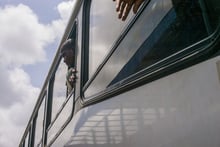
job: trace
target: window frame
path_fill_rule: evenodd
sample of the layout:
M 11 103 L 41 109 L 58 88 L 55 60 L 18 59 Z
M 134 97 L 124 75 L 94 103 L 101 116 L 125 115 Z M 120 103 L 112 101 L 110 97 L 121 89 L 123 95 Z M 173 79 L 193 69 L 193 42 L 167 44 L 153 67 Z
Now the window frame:
M 133 20 L 128 23 L 128 25 L 125 25 L 125 29 L 122 33 L 118 38 L 116 42 L 114 42 L 114 45 L 110 50 L 106 57 L 101 63 L 98 67 L 97 69 L 91 77 L 90 80 L 88 76 L 89 64 L 89 32 L 90 28 L 89 24 L 90 20 L 90 12 L 91 4 L 92 0 L 89 0 L 84 2 L 83 11 L 83 22 L 82 47 L 82 58 L 81 65 L 82 69 L 81 76 L 82 77 L 81 79 L 82 87 L 81 85 L 82 93 L 88 87 L 95 78 L 105 64 L 117 48 L 118 46 L 129 31 L 138 18 L 140 14 L 148 4 L 149 4 L 150 0 L 146 1 L 140 9 L 137 15 L 135 16 L 134 16 Z M 83 94 L 82 95 L 83 97 Z
M 58 62 L 55 64 L 55 68 L 53 73 L 48 84 L 48 94 L 47 94 L 50 101 L 49 101 L 45 107 L 49 113 L 50 114 L 45 114 L 46 117 L 50 117 L 48 118 L 44 118 L 47 119 L 44 125 L 45 128 L 44 133 L 45 140 L 44 144 L 48 146 L 51 146 L 56 140 L 66 127 L 72 119 L 74 115 L 75 107 L 75 85 L 76 87 L 75 83 L 73 89 L 69 94 L 66 95 L 66 99 L 63 101 L 61 106 L 59 107 L 57 112 L 56 113 L 55 117 L 52 118 L 53 108 L 52 110 L 53 104 L 54 95 L 53 97 L 54 88 L 54 84 L 57 70 L 62 60 L 62 56 L 59 56 Z M 49 131 L 51 131 L 51 127 L 53 130 L 53 127 L 61 113 L 62 113 L 63 109 L 65 109 L 69 102 L 70 104 L 71 102 L 72 107 L 70 112 L 69 112 L 68 116 L 65 121 L 63 121 L 62 125 L 57 131 L 51 138 L 48 142 L 48 135 Z M 77 42 L 78 38 L 77 37 L 78 29 L 78 25 L 77 18 L 76 18 L 73 23 L 71 30 L 67 38 L 74 38 L 75 54 L 74 59 L 75 60 L 74 67 L 77 67 L 77 61 L 76 63 L 77 54 L 76 56 L 77 50 Z M 66 93 L 67 91 L 67 86 L 66 88 Z
M 213 57 L 216 56 L 216 47 L 215 49 L 216 40 L 220 38 L 220 21 L 218 26 L 215 31 L 210 34 L 198 42 L 186 47 L 175 53 L 141 70 L 108 87 L 103 90 L 103 91 L 95 93 L 94 95 L 87 97 L 84 96 L 84 93 L 105 65 L 114 52 L 117 48 L 128 32 L 132 27 L 150 2 L 150 1 L 145 2 L 134 18 L 133 18 L 125 28 L 121 36 L 119 36 L 117 40 L 114 44 L 112 49 L 110 51 L 107 56 L 104 60 L 98 67 L 98 68 L 91 78 L 83 82 L 83 86 L 81 88 L 81 99 L 83 106 L 85 106 L 102 101 L 111 97 L 122 93 L 148 83 L 186 68 Z M 83 8 L 86 9 L 87 7 L 86 15 L 85 19 L 89 20 L 90 13 L 88 6 Z M 84 26 L 87 27 L 86 30 L 85 36 L 89 37 L 89 26 L 88 24 Z M 82 48 L 87 50 L 87 55 L 88 57 L 89 42 L 84 43 L 87 44 L 86 48 Z M 200 44 L 206 44 L 201 47 L 197 48 Z M 91 5 L 91 0 L 90 0 L 89 9 Z M 87 67 L 88 65 L 90 63 L 87 63 Z M 85 67 L 82 65 L 83 69 Z

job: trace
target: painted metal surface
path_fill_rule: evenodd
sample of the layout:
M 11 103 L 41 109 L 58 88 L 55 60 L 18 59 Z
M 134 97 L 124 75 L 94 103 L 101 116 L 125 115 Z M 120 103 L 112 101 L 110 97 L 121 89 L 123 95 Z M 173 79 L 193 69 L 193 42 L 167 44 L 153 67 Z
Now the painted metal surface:
M 216 64 L 220 57 L 218 57 L 181 71 L 130 91 L 100 103 L 85 108 L 78 112 L 73 119 L 74 123 L 72 132 L 73 134 L 66 146 L 71 147 L 96 147 L 100 146 L 105 147 L 115 147 L 119 146 L 134 147 L 177 147 L 220 147 L 220 88 L 218 71 Z

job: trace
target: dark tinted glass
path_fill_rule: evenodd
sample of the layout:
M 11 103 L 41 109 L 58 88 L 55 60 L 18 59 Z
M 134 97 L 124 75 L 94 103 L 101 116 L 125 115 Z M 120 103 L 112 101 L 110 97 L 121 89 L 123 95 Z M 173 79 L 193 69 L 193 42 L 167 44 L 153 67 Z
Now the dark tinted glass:
M 129 31 L 103 68 L 85 92 L 85 96 L 90 96 L 96 93 L 100 92 L 106 88 L 140 71 L 158 62 L 159 61 L 193 45 L 193 44 L 197 43 L 212 33 L 216 29 L 212 27 L 217 26 L 210 23 L 210 16 L 212 16 L 213 11 L 206 11 L 211 8 L 207 5 L 206 1 L 192 0 L 152 0 Z

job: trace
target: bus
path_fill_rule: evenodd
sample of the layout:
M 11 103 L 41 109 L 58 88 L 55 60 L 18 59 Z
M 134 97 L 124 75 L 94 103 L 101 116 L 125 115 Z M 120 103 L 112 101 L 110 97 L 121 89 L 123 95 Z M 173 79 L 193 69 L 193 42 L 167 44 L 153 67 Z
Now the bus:
M 220 0 L 145 0 L 136 14 L 130 13 L 125 21 L 118 20 L 114 1 L 108 0 L 76 0 L 64 34 L 56 51 L 55 56 L 32 113 L 20 141 L 19 147 L 116 147 L 220 147 Z M 67 95 L 65 86 L 67 67 L 63 62 L 60 53 L 61 44 L 69 38 L 73 39 L 75 54 L 74 58 L 77 78 L 73 90 Z

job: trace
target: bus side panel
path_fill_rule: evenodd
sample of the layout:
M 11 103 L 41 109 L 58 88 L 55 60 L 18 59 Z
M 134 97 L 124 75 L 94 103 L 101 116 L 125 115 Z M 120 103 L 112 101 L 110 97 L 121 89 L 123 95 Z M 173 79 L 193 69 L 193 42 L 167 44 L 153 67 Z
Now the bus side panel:
M 109 99 L 97 104 L 92 105 L 79 111 L 74 118 L 73 134 L 66 146 L 71 147 L 114 147 L 124 146 L 129 147 L 212 147 L 220 147 L 220 84 L 218 74 L 218 69 L 216 63 L 220 61 L 220 57 L 215 58 L 173 74 L 158 80 Z

